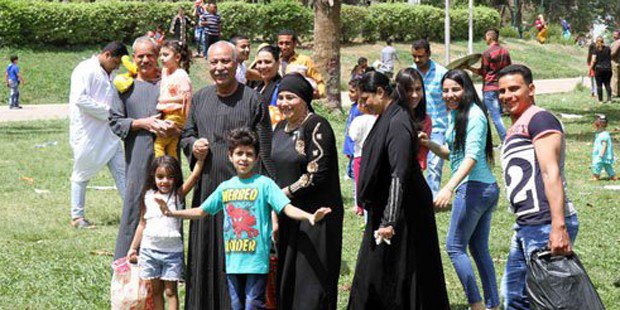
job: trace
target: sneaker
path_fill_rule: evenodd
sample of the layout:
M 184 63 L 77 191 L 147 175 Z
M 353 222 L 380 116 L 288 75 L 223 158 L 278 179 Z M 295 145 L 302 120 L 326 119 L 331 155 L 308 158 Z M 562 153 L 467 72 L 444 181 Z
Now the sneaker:
M 76 228 L 81 229 L 92 229 L 96 227 L 93 225 L 88 221 L 84 218 L 76 218 L 71 221 L 71 225 Z

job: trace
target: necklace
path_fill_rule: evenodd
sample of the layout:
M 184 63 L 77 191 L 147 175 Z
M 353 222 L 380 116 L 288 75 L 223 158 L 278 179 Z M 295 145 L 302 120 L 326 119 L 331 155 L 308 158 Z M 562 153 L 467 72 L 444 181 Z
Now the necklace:
M 289 133 L 298 129 L 313 113 L 311 112 L 309 112 L 302 121 L 298 124 L 292 126 L 288 126 L 290 125 L 289 121 L 285 126 L 284 131 L 287 133 Z

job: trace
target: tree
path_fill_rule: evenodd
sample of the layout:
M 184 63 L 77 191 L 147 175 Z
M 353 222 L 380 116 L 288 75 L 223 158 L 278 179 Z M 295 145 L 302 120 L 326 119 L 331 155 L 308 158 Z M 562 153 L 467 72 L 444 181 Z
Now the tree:
M 340 49 L 341 27 L 340 17 L 341 5 L 341 0 L 315 0 L 313 4 L 315 13 L 314 20 L 314 42 L 313 57 L 326 82 L 327 103 L 327 107 L 331 109 L 341 109 L 340 86 Z

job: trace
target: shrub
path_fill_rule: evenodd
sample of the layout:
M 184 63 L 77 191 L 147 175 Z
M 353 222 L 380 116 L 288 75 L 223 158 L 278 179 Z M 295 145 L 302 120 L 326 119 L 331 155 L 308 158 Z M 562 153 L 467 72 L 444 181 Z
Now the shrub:
M 342 42 L 350 42 L 360 36 L 364 37 L 363 36 L 363 32 L 367 31 L 366 24 L 370 22 L 369 11 L 367 7 L 361 6 L 343 5 L 341 8 L 341 24 Z
M 259 16 L 259 6 L 242 2 L 222 2 L 218 4 L 218 10 L 221 15 L 223 20 L 222 25 L 222 36 L 225 38 L 229 38 L 237 34 L 242 34 L 252 38 L 261 34 L 259 20 L 256 16 Z
M 259 22 L 258 27 L 264 40 L 274 40 L 278 32 L 283 29 L 290 29 L 295 31 L 300 37 L 309 36 L 313 30 L 313 12 L 309 9 L 305 7 L 298 2 L 291 0 L 275 0 L 267 5 L 261 5 L 259 9 L 259 14 L 255 17 Z
M 516 28 L 512 26 L 508 25 L 506 25 L 500 29 L 500 37 L 505 38 L 519 38 L 519 34 Z
M 375 33 L 373 34 L 367 33 L 362 36 L 370 40 L 377 38 L 384 40 L 390 37 L 398 41 L 410 41 L 420 38 L 426 38 L 430 40 L 439 40 L 444 38 L 444 10 L 434 7 L 426 5 L 420 5 L 412 6 L 404 3 L 392 4 L 385 3 L 370 6 L 367 20 L 374 21 L 371 26 Z M 483 36 L 485 30 L 491 27 L 498 27 L 500 19 L 499 14 L 495 10 L 485 7 L 474 7 L 474 35 L 477 39 Z M 468 37 L 468 10 L 465 8 L 457 8 L 450 11 L 451 23 L 451 35 L 452 39 L 464 39 Z
M 167 27 L 180 5 L 189 13 L 192 8 L 192 2 L 145 2 L 129 1 L 125 2 L 103 1 L 92 3 L 61 3 L 55 2 L 0 0 L 0 44 L 7 45 L 41 44 L 46 45 L 68 45 L 99 44 L 113 40 L 120 40 L 128 42 L 161 24 Z M 443 39 L 444 10 L 426 5 L 413 6 L 402 3 L 385 3 L 366 7 L 342 5 L 342 40 L 346 42 L 360 37 L 367 42 L 390 37 L 398 41 L 411 41 L 418 38 L 427 38 L 431 40 Z M 294 30 L 302 37 L 311 36 L 313 29 L 313 11 L 294 0 L 274 0 L 266 6 L 241 2 L 222 2 L 219 6 L 219 11 L 222 16 L 222 37 L 227 38 L 235 34 L 244 34 L 250 37 L 262 36 L 264 40 L 273 40 L 279 30 L 286 28 Z M 474 12 L 474 32 L 477 38 L 481 37 L 486 28 L 499 25 L 499 15 L 495 10 L 484 7 L 475 7 Z M 467 39 L 467 8 L 456 8 L 451 11 L 451 35 L 453 39 Z

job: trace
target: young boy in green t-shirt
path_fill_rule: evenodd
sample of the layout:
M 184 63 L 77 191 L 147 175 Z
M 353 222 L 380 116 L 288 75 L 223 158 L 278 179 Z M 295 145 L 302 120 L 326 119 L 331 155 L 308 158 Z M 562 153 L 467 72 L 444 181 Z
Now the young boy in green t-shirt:
M 257 174 L 253 170 L 257 157 L 259 145 L 255 134 L 248 128 L 233 129 L 228 135 L 229 157 L 238 175 L 221 183 L 217 188 L 203 203 L 200 207 L 186 210 L 169 210 L 163 203 L 161 207 L 163 215 L 187 219 L 199 219 L 209 214 L 213 215 L 222 210 L 225 211 L 223 232 L 224 236 L 227 280 L 233 309 L 244 309 L 264 308 L 266 283 L 269 266 L 270 237 L 272 232 L 271 211 L 283 212 L 292 219 L 309 221 L 312 225 L 331 212 L 331 208 L 320 208 L 314 214 L 310 214 L 290 204 L 290 201 L 274 181 L 267 177 Z

